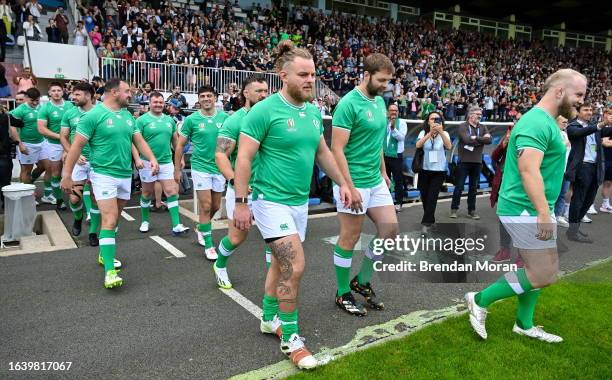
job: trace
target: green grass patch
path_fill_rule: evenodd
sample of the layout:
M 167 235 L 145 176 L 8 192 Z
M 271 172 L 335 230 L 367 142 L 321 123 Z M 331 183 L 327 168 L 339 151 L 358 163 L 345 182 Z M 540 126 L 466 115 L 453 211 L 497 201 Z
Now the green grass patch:
M 549 344 L 517 335 L 511 332 L 514 323 L 517 303 L 516 297 L 498 302 L 490 307 L 487 322 L 488 339 L 484 342 L 472 331 L 466 314 L 429 326 L 406 337 L 349 355 L 309 372 L 302 372 L 291 379 L 501 379 L 612 379 L 612 260 L 571 275 L 549 288 L 543 290 L 538 303 L 534 320 L 535 324 L 544 326 L 547 331 L 563 336 L 564 342 L 557 344 Z

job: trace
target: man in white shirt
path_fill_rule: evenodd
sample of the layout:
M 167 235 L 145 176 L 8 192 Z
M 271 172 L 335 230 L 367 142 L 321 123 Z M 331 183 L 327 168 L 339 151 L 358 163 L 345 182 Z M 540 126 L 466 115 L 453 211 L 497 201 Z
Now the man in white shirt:
M 388 177 L 393 178 L 394 183 L 395 201 L 396 212 L 400 212 L 403 202 L 405 191 L 404 180 L 402 170 L 403 162 L 404 142 L 407 132 L 407 124 L 405 120 L 399 119 L 399 109 L 397 103 L 393 103 L 389 105 L 387 113 L 388 117 L 387 130 L 383 146 L 385 165 Z

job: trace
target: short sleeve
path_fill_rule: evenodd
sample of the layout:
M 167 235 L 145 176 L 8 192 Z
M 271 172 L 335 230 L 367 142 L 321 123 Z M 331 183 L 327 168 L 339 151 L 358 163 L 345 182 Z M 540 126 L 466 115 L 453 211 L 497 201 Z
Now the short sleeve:
M 96 115 L 92 112 L 88 112 L 82 117 L 80 119 L 77 125 L 76 133 L 80 134 L 88 140 L 92 138 L 95 132 L 96 126 Z
M 177 131 L 177 127 L 176 123 L 173 118 L 168 117 L 168 119 L 172 126 L 172 134 L 174 135 Z
M 515 145 L 517 149 L 529 148 L 533 148 L 541 151 L 545 153 L 548 147 L 549 134 L 545 124 L 539 125 L 529 125 L 528 128 L 521 128 L 512 132 L 516 132 L 515 139 Z
M 186 118 L 183 123 L 180 129 L 179 134 L 184 137 L 188 139 L 190 138 L 192 131 L 191 132 L 192 128 L 191 129 L 192 123 L 191 118 Z
M 354 111 L 352 106 L 350 102 L 345 100 L 346 101 L 340 101 L 335 110 L 332 117 L 332 126 L 346 129 L 351 130 L 354 123 Z
M 42 107 L 40 108 L 37 116 L 38 120 L 45 121 L 45 122 L 48 121 L 48 103 Z
M 16 108 L 9 112 L 11 115 L 20 120 L 24 119 L 23 118 L 23 107 L 20 106 Z
M 62 129 L 63 128 L 70 128 L 69 122 L 70 118 L 70 116 L 72 112 L 68 111 L 63 114 L 60 125 Z
M 269 126 L 269 113 L 265 107 L 261 106 L 257 107 L 257 106 L 252 108 L 245 118 L 243 119 L 243 123 L 241 133 L 246 135 L 257 141 L 259 144 L 265 138 L 268 132 Z
M 140 118 L 136 119 L 135 128 L 135 130 L 138 130 L 141 134 L 143 131 L 143 130 L 145 122 L 143 117 L 138 117 Z
M 227 138 L 232 140 L 237 141 L 239 132 L 239 128 L 237 128 L 235 124 L 236 124 L 235 118 L 227 118 L 220 129 L 217 136 Z

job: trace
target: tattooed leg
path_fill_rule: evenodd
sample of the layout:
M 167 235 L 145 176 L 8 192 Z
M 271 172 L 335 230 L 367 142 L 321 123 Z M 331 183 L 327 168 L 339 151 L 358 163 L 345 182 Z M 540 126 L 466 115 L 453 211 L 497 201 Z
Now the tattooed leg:
M 304 269 L 304 252 L 298 235 L 296 234 L 277 240 L 270 244 L 274 258 L 278 267 L 279 274 L 276 289 L 280 311 L 289 312 L 296 310 L 296 306 L 300 280 Z

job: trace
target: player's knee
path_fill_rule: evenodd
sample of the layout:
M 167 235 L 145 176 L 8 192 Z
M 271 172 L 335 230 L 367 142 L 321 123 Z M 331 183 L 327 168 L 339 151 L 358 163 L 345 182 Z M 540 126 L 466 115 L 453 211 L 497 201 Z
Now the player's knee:
M 228 237 L 232 245 L 236 247 L 243 243 L 246 238 L 246 235 L 241 231 L 231 228 L 233 229 L 229 232 Z
M 360 236 L 360 233 L 356 231 L 342 231 L 339 238 L 338 243 L 342 248 L 349 249 L 353 249 L 359 240 Z

